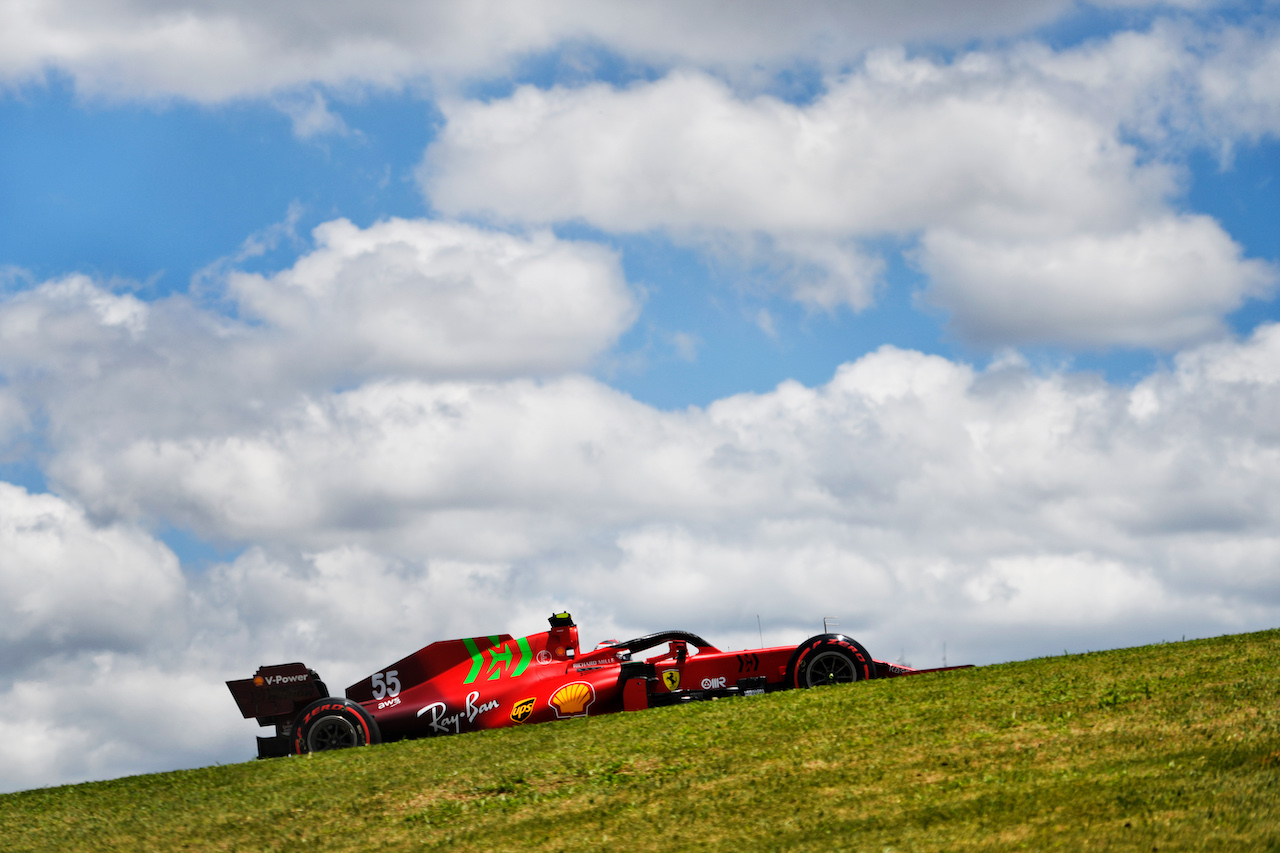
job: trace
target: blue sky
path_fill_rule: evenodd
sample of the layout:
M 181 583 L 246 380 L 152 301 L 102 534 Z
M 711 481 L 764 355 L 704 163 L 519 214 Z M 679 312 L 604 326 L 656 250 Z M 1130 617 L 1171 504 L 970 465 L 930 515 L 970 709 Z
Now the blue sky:
M 548 608 L 572 607 L 589 639 L 676 627 L 746 646 L 761 614 L 767 642 L 797 642 L 829 615 L 881 657 L 988 661 L 1266 627 L 1277 623 L 1275 414 L 1280 411 L 1280 16 L 1275 2 L 933 2 L 912 13 L 874 3 L 756 4 L 370 4 L 356 15 L 338 2 L 173 11 L 143 2 L 108 10 L 51 0 L 0 14 L 0 538 L 9 557 L 0 567 L 0 694 L 16 708 L 32 689 L 56 695 L 63 710 L 0 751 L 2 790 L 247 757 L 252 744 L 219 683 L 269 659 L 305 660 L 342 685 L 434 638 L 536 629 Z M 202 743 L 175 729 L 147 742 L 110 734 L 105 751 L 86 753 L 82 696 L 153 678 L 183 678 Z

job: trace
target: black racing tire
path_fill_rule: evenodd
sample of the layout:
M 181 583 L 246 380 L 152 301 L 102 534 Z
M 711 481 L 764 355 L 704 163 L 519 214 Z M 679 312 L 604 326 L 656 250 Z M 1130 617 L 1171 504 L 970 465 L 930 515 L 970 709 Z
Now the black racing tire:
M 793 655 L 789 669 L 791 686 L 797 688 L 805 688 L 855 682 L 876 677 L 875 665 L 870 655 L 860 643 L 842 634 L 825 634 L 813 637 L 801 644 Z
M 376 721 L 369 712 L 353 701 L 340 697 L 329 697 L 317 700 L 306 707 L 298 716 L 293 727 L 292 752 L 301 755 L 310 753 L 381 743 L 381 736 Z

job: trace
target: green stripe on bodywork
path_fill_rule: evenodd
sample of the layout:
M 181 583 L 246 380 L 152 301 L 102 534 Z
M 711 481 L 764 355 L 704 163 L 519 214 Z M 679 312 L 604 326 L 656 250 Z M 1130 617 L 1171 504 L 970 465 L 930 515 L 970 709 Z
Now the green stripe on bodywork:
M 503 643 L 501 651 L 497 650 L 496 646 L 488 650 L 491 660 L 491 673 L 488 680 L 495 680 L 501 677 L 503 670 L 501 663 L 505 663 L 509 672 L 512 659 L 512 652 L 508 647 L 508 643 Z
M 532 653 L 530 645 L 527 639 L 523 637 L 516 640 L 521 653 L 521 658 L 519 663 L 513 672 L 511 672 L 511 677 L 517 677 L 523 674 L 526 669 L 532 661 Z
M 466 637 L 463 641 L 471 657 L 472 665 L 468 675 L 464 680 L 464 684 L 469 684 L 473 682 L 480 673 L 483 663 L 483 658 L 474 640 Z

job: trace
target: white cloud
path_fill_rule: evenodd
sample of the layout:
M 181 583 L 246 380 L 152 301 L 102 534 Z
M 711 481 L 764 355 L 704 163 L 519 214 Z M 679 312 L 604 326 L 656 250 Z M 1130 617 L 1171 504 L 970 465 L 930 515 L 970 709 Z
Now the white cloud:
M 15 293 L 0 303 L 0 372 L 21 383 L 5 389 L 2 423 L 12 431 L 39 420 L 52 435 L 63 434 L 92 458 L 74 474 L 78 482 L 94 475 L 93 448 L 143 437 L 178 436 L 216 441 L 251 424 L 272 423 L 280 410 L 293 411 L 304 392 L 359 383 L 373 376 L 455 377 L 536 376 L 586 368 L 628 327 L 637 309 L 614 254 L 596 245 L 559 240 L 546 233 L 518 236 L 437 222 L 392 220 L 361 230 L 340 219 L 315 230 L 317 245 L 291 268 L 270 276 L 224 271 L 217 280 L 241 319 L 204 309 L 182 295 L 145 303 L 130 295 L 112 293 L 81 275 L 55 280 Z
M 44 356 L 94 357 L 114 341 L 136 341 L 146 328 L 149 311 L 147 305 L 131 295 L 107 292 L 85 275 L 72 275 L 45 283 L 33 291 L 20 292 L 6 302 L 4 315 L 0 319 L 0 341 L 10 354 L 20 358 L 26 366 L 40 365 Z M 96 364 L 82 363 L 79 368 L 91 372 L 97 370 Z M 71 367 L 70 363 L 60 362 L 64 368 Z
M 979 609 L 985 611 L 992 624 L 1015 625 L 1066 625 L 1075 628 L 1090 624 L 1106 624 L 1120 618 L 1140 617 L 1152 613 L 1167 613 L 1172 603 L 1167 590 L 1151 572 L 1111 561 L 1101 561 L 1088 554 L 1076 555 L 1065 554 L 1045 557 L 1031 557 L 993 560 L 986 570 L 971 577 L 964 585 L 965 593 Z
M 432 202 L 446 212 L 479 212 L 523 221 L 546 222 L 581 218 L 612 231 L 641 231 L 660 227 L 830 236 L 902 233 L 929 226 L 961 227 L 982 233 L 1051 234 L 1089 222 L 1100 228 L 1155 209 L 1172 184 L 1168 171 L 1157 165 L 1137 167 L 1137 151 L 1115 139 L 1113 131 L 1034 88 L 1009 80 L 1003 69 L 978 60 L 946 66 L 885 51 L 871 57 L 864 71 L 834 82 L 827 94 L 810 106 L 795 106 L 765 95 L 742 101 L 722 81 L 687 71 L 621 90 L 601 85 L 544 91 L 524 86 L 504 101 L 445 101 L 446 127 L 428 150 L 421 177 Z
M 417 372 L 460 375 L 559 372 L 588 364 L 633 322 L 637 306 L 625 283 L 616 254 L 592 243 L 560 241 L 547 231 L 522 237 L 440 222 L 392 219 L 362 230 L 343 219 L 323 224 L 314 231 L 316 249 L 299 260 L 291 269 L 269 277 L 240 273 L 228 276 L 228 289 L 243 314 L 267 322 L 300 349 L 307 359 L 357 373 Z
M 658 413 L 593 381 L 571 377 L 547 382 L 462 383 L 378 382 L 345 393 L 319 396 L 279 410 L 269 423 L 213 438 L 180 436 L 133 440 L 109 448 L 100 441 L 80 441 L 49 466 L 56 476 L 99 513 L 126 513 L 164 506 L 201 532 L 239 541 L 277 541 L 311 549 L 376 539 L 384 549 L 451 555 L 464 559 L 505 559 L 526 555 L 615 513 L 615 482 L 688 510 L 713 497 L 710 484 L 699 484 L 694 474 L 704 438 L 677 429 Z M 671 484 L 687 480 L 690 495 L 671 495 Z
M 799 546 L 788 534 L 774 541 L 749 532 L 762 523 L 816 525 L 834 548 L 907 583 L 893 566 L 947 561 L 962 575 L 982 570 L 993 560 L 1063 554 L 1160 574 L 1176 536 L 1264 533 L 1271 521 L 1262 495 L 1277 474 L 1270 417 L 1277 406 L 1274 377 L 1258 375 L 1280 335 L 1267 326 L 1249 344 L 1211 348 L 1183 357 L 1175 373 L 1158 374 L 1132 391 L 1061 374 L 1038 378 L 1013 361 L 980 373 L 946 360 L 888 348 L 842 368 L 829 385 L 811 389 L 789 382 L 770 394 L 729 397 L 704 410 L 660 413 L 588 379 L 462 383 L 382 382 L 303 403 L 266 424 L 211 440 L 177 437 L 72 446 L 52 464 L 66 485 L 99 512 L 120 511 L 121 496 L 148 513 L 167 515 L 210 535 L 312 552 L 352 546 L 413 562 L 430 557 L 472 564 L 516 565 L 539 576 L 552 553 L 566 571 L 617 565 L 616 546 L 637 531 L 678 528 L 684 536 L 722 539 L 730 551 L 781 551 Z M 1214 568 L 1223 590 L 1232 586 L 1230 569 Z M 1245 588 L 1257 584 L 1252 568 L 1239 577 Z
M 313 91 L 308 93 L 297 93 L 292 96 L 277 98 L 276 103 L 291 119 L 294 134 L 297 138 L 305 140 L 322 135 L 347 135 L 350 131 L 341 117 L 331 111 L 325 98 L 318 92 Z
M 1123 31 L 1060 53 L 1032 41 L 1016 46 L 1012 68 L 1020 73 L 1043 77 L 1059 94 L 1100 119 L 1122 126 L 1126 132 L 1169 152 L 1200 144 L 1213 148 L 1280 134 L 1280 93 L 1274 83 L 1280 64 L 1280 31 L 1270 19 L 1240 26 L 1196 25 L 1183 20 L 1157 20 L 1147 32 Z
M 1132 230 L 1114 234 L 1077 234 L 1066 238 L 1034 241 L 983 241 L 940 230 L 925 234 L 918 259 L 933 281 L 928 300 L 948 311 L 954 323 L 971 339 L 986 344 L 1060 343 L 1076 346 L 1103 346 L 1118 341 L 1140 346 L 1170 348 L 1195 340 L 1222 336 L 1226 328 L 1221 318 L 1241 305 L 1246 298 L 1270 296 L 1278 277 L 1274 268 L 1261 261 L 1244 259 L 1240 248 L 1213 220 L 1203 216 L 1182 216 L 1147 222 Z
M 182 576 L 175 555 L 140 531 L 127 526 L 94 526 L 76 506 L 51 495 L 33 495 L 21 488 L 0 481 L 0 613 L 0 676 L 20 672 L 42 658 L 84 648 L 131 650 L 148 645 L 157 636 L 172 635 L 184 607 Z
M 1269 414 L 1275 382 L 1256 373 L 1274 345 L 1275 327 L 1266 327 L 1247 345 L 1211 348 L 1183 357 L 1177 373 L 1154 376 L 1132 393 L 1149 396 L 1141 418 L 1130 417 L 1131 393 L 1099 382 L 1055 375 L 1039 379 L 1018 366 L 1002 366 L 985 375 L 942 359 L 887 348 L 841 369 L 831 383 L 814 390 L 789 382 L 769 394 L 727 398 L 706 409 L 663 414 L 588 379 L 470 383 L 382 382 L 318 399 L 279 414 L 271 424 L 205 442 L 177 437 L 98 447 L 94 476 L 70 481 L 93 504 L 124 493 L 148 507 L 189 506 L 223 536 L 315 549 L 355 540 L 410 555 L 433 554 L 459 559 L 512 561 L 532 558 L 556 542 L 598 529 L 677 521 L 683 524 L 812 515 L 856 526 L 894 522 L 923 510 L 938 514 L 936 533 L 949 544 L 955 512 L 975 529 L 1018 530 L 1017 542 L 1123 541 L 1127 525 L 1177 528 L 1189 507 L 1202 507 L 1207 520 L 1229 505 L 1237 515 L 1240 482 L 1270 472 L 1269 428 L 1253 420 Z M 1227 450 L 1216 437 L 1230 430 L 1239 459 L 1217 459 L 1194 483 L 1179 484 L 1176 470 Z M 1015 515 L 1028 514 L 1015 523 L 994 510 L 1008 500 Z M 1128 494 L 1125 515 L 1109 502 Z M 1046 503 L 1019 505 L 1015 501 L 1040 495 Z
M 341 392 L 317 390 L 273 403 L 255 418 L 209 426 L 133 408 L 133 396 L 116 395 L 120 429 L 63 417 L 46 436 L 63 499 L 7 488 L 5 602 L 22 602 L 28 586 L 46 596 L 39 620 L 7 613 L 2 625 L 44 645 L 31 658 L 2 672 L 4 698 L 26 715 L 11 719 L 0 786 L 13 787 L 247 757 L 254 729 L 239 718 L 220 684 L 266 661 L 303 659 L 338 688 L 433 639 L 494 630 L 533 631 L 554 607 L 576 612 L 589 641 L 681 626 L 732 648 L 754 644 L 757 613 L 772 643 L 798 642 L 830 615 L 882 657 L 931 662 L 947 642 L 950 661 L 987 660 L 1269 626 L 1280 611 L 1271 573 L 1280 543 L 1273 493 L 1280 471 L 1280 326 L 1263 326 L 1249 341 L 1202 346 L 1130 389 L 1071 374 L 1036 375 L 1014 356 L 981 369 L 888 346 L 843 367 L 823 386 L 786 382 L 770 393 L 727 397 L 704 409 L 660 412 L 586 378 L 454 380 L 378 379 Z M 100 514 L 152 519 L 254 546 L 233 562 L 180 579 L 169 552 L 126 521 L 95 525 L 73 500 Z M 56 409 L 59 382 L 79 386 L 85 352 L 117 345 L 85 323 L 85 345 L 65 335 L 34 355 L 39 371 L 16 371 L 11 350 L 6 375 L 26 395 Z M 146 738 L 114 733 L 147 684 L 180 683 L 174 720 L 200 720 L 200 738 L 177 722 Z M 133 369 L 129 360 L 99 358 L 93 380 L 109 393 Z M 140 334 L 164 336 L 175 315 L 151 309 Z M 76 710 L 102 694 L 120 714 L 84 715 Z M 127 602 L 108 616 L 85 608 L 90 596 Z M 179 361 L 177 382 L 219 382 Z M 99 317 L 128 317 L 98 292 Z M 185 406 L 162 397 L 152 406 Z
M 0 686 L 0 700 L 15 711 L 0 723 L 0 791 L 34 787 L 247 759 L 253 754 L 253 724 L 242 722 L 210 656 L 182 645 L 182 654 L 167 654 L 158 642 L 143 657 L 106 652 L 70 658 L 48 658 L 39 671 Z
M 1211 58 L 1200 71 L 1198 83 L 1207 117 L 1207 132 L 1228 143 L 1242 135 L 1248 139 L 1280 135 L 1280 69 L 1280 35 L 1274 25 L 1269 32 L 1261 33 L 1245 30 L 1231 30 L 1220 35 Z
M 691 4 L 665 0 L 640 5 L 564 0 L 405 4 L 388 0 L 363 3 L 358 10 L 343 2 L 216 3 L 88 2 L 81 0 L 41 0 L 0 5 L 0 78 L 21 82 L 53 69 L 72 75 L 80 92 L 119 97 L 182 97 L 208 102 L 273 93 L 311 84 L 395 87 L 422 76 L 448 77 L 501 73 L 515 59 L 569 42 L 598 44 L 645 61 L 718 65 L 741 69 L 787 63 L 800 56 L 838 64 L 876 43 L 931 39 L 961 44 L 974 38 L 1011 35 L 1052 20 L 1072 6 L 1067 0 L 930 0 L 907 9 L 874 2 L 814 2 L 800 8 L 758 0 Z
M 828 79 L 827 91 L 813 103 L 797 106 L 767 95 L 745 96 L 705 73 L 684 71 L 622 89 L 601 85 L 543 90 L 523 86 L 503 100 L 444 102 L 447 125 L 428 149 L 419 174 L 425 193 L 444 212 L 536 223 L 581 220 L 613 232 L 664 230 L 673 237 L 777 271 L 795 300 L 820 308 L 870 305 L 883 262 L 865 247 L 885 235 L 921 239 L 920 263 L 933 276 L 928 298 L 951 311 L 950 321 L 960 337 L 989 345 L 1056 342 L 1087 345 L 1179 346 L 1221 331 L 1223 317 L 1249 297 L 1269 294 L 1276 271 L 1243 255 L 1222 228 L 1204 216 L 1178 215 L 1171 202 L 1180 188 L 1175 147 L 1213 142 L 1234 109 L 1236 135 L 1263 125 L 1266 101 L 1264 39 L 1245 34 L 1253 53 L 1224 75 L 1249 93 L 1219 90 L 1249 105 L 1220 110 L 1202 98 L 1234 30 L 1206 41 L 1170 24 L 1061 52 L 1023 43 L 1003 52 L 973 52 L 946 63 L 875 50 L 855 72 Z

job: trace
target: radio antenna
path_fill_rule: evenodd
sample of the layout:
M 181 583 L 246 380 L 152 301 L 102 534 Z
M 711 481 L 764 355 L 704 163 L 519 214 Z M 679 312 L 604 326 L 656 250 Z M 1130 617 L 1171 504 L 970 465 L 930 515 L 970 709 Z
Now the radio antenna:
M 762 632 L 762 626 L 759 613 L 757 615 L 758 628 L 760 639 L 760 648 L 764 648 Z

